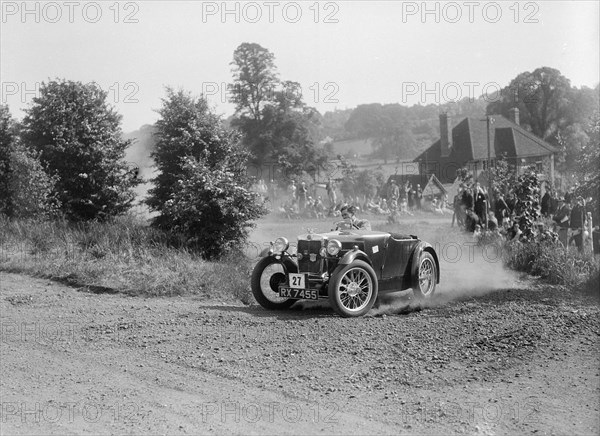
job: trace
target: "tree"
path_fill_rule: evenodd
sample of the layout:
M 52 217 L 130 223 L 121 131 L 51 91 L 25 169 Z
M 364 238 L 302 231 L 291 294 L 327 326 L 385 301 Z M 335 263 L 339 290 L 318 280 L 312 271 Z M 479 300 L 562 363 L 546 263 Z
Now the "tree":
M 134 172 L 129 169 L 123 158 L 129 141 L 123 141 L 120 125 L 121 117 L 107 102 L 107 93 L 94 83 L 83 84 L 75 81 L 56 80 L 41 84 L 39 96 L 34 98 L 32 106 L 27 110 L 23 123 L 23 140 L 28 149 L 37 151 L 44 167 L 51 176 L 56 176 L 56 192 L 64 213 L 72 220 L 104 219 L 127 212 L 134 199 L 133 187 L 140 183 Z
M 404 106 L 397 104 L 383 105 L 376 103 L 374 104 L 359 105 L 351 114 L 346 124 L 346 129 L 356 138 L 365 139 L 369 138 L 373 140 L 374 150 L 373 156 L 384 159 L 387 164 L 389 158 L 396 160 L 414 158 L 418 153 L 417 135 L 412 130 L 418 130 L 417 126 L 422 127 L 415 117 L 412 110 Z
M 567 125 L 568 119 L 567 114 L 572 94 L 572 90 L 569 79 L 563 76 L 560 71 L 549 67 L 542 67 L 530 72 L 525 72 L 520 74 L 514 79 L 502 91 L 499 99 L 489 104 L 487 108 L 487 114 L 501 114 L 508 117 L 510 108 L 517 107 L 520 113 L 520 124 L 532 131 L 535 135 L 553 144 L 557 144 L 556 136 L 560 129 Z
M 567 179 L 577 178 L 580 168 L 580 164 L 579 160 L 584 146 L 590 141 L 589 130 L 589 124 L 590 120 L 598 110 L 599 106 L 599 90 L 597 85 L 595 90 L 585 87 L 579 89 L 573 88 L 570 95 L 570 104 L 566 113 L 567 125 L 557 133 L 557 144 L 560 150 L 557 162 L 557 169 L 566 176 Z
M 212 113 L 205 98 L 194 98 L 188 93 L 167 88 L 167 97 L 162 100 L 162 107 L 158 111 L 161 117 L 156 124 L 156 148 L 152 155 L 159 173 L 154 180 L 155 187 L 150 190 L 147 204 L 160 214 L 153 221 L 154 225 L 186 236 L 188 246 L 210 259 L 220 257 L 233 247 L 238 246 L 246 240 L 251 222 L 267 212 L 251 189 L 252 180 L 247 176 L 246 167 L 249 154 L 241 145 L 238 134 L 224 128 L 219 117 Z
M 7 105 L 0 105 L 0 213 L 8 213 L 10 206 L 9 184 L 10 176 L 10 156 L 15 147 L 15 126 L 8 107 Z
M 320 120 L 322 118 L 316 110 L 305 105 L 302 99 L 301 86 L 295 81 L 280 81 L 277 77 L 273 53 L 257 44 L 243 43 L 234 51 L 233 68 L 232 100 L 236 105 L 236 116 L 231 123 L 232 127 L 239 129 L 243 136 L 243 143 L 253 155 L 253 163 L 260 165 L 266 162 L 276 163 L 281 171 L 289 177 L 302 177 L 305 173 L 313 176 L 326 158 L 322 150 L 317 150 L 314 145 L 318 139 L 321 131 Z
M 233 59 L 231 63 L 234 82 L 231 88 L 231 101 L 236 104 L 236 115 L 248 117 L 255 121 L 260 121 L 264 104 L 272 101 L 272 96 L 278 83 L 276 68 L 274 62 L 274 55 L 267 49 L 255 43 L 242 43 L 234 52 Z
M 580 170 L 578 174 L 578 181 L 577 194 L 588 198 L 592 198 L 592 203 L 590 206 L 597 211 L 599 206 L 600 184 L 600 150 L 600 112 L 597 111 L 590 119 L 586 129 L 586 133 L 589 139 L 583 146 L 581 151 L 579 163 L 580 165 Z M 598 223 L 593 224 L 598 226 Z
M 360 171 L 356 174 L 355 182 L 356 184 L 355 193 L 362 196 L 367 200 L 375 198 L 378 193 L 378 188 L 384 184 L 384 174 L 379 170 L 375 171 L 367 169 Z

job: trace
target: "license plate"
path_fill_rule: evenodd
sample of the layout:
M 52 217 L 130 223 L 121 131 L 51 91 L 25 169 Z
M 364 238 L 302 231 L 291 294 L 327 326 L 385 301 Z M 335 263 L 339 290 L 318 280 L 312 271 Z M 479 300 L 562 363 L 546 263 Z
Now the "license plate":
M 304 274 L 290 273 L 289 276 L 289 287 L 295 289 L 305 289 L 306 287 L 306 275 Z
M 316 289 L 297 289 L 285 287 L 281 287 L 279 290 L 279 296 L 281 297 L 293 299 L 301 299 L 318 300 L 318 294 Z

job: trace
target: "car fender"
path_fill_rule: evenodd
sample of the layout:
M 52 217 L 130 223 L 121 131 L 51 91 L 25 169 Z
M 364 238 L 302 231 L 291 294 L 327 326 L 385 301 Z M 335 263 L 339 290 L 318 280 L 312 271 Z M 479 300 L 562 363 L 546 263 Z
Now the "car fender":
M 418 275 L 419 259 L 421 255 L 424 251 L 430 253 L 434 259 L 436 266 L 436 283 L 440 284 L 439 283 L 440 279 L 440 269 L 438 257 L 433 247 L 428 243 L 424 241 L 420 241 L 414 248 L 409 267 L 410 270 L 411 284 L 412 287 L 418 286 Z
M 372 262 L 367 254 L 361 250 L 354 249 L 349 251 L 342 257 L 338 263 L 338 265 L 346 265 L 350 264 L 356 260 L 361 260 L 367 263 L 372 267 Z
M 298 265 L 297 260 L 289 255 L 290 254 L 285 253 L 285 254 L 279 256 L 280 258 L 281 264 L 282 262 L 287 273 L 297 273 L 299 269 Z M 277 255 L 272 256 L 277 258 Z
M 267 257 L 273 257 L 280 261 L 283 264 L 286 271 L 294 273 L 294 272 L 298 272 L 299 269 L 298 264 L 296 259 L 287 253 L 279 254 L 275 254 L 271 253 L 269 248 L 266 248 L 258 255 L 261 260 Z

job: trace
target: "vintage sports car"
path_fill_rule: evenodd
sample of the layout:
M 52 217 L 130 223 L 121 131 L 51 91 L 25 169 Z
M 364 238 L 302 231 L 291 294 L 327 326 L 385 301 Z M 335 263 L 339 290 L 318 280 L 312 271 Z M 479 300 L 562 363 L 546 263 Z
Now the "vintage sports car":
M 348 221 L 335 222 L 335 229 L 327 233 L 310 233 L 298 236 L 296 254 L 291 254 L 288 239 L 281 237 L 276 239 L 254 268 L 251 280 L 252 292 L 259 304 L 268 309 L 286 309 L 299 300 L 311 300 L 328 299 L 336 312 L 345 317 L 357 317 L 366 314 L 372 307 L 380 294 L 412 288 L 417 299 L 428 299 L 433 295 L 440 278 L 438 257 L 432 246 L 414 236 L 376 231 L 357 229 Z

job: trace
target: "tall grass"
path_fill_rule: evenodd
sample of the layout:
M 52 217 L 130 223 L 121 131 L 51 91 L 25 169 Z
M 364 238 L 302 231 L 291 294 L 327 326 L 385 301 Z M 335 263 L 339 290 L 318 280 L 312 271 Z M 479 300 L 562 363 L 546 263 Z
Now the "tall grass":
M 123 216 L 108 222 L 70 223 L 66 221 L 16 221 L 0 217 L 0 269 L 6 271 L 23 272 L 37 276 L 61 280 L 77 286 L 112 290 L 133 295 L 146 295 L 151 296 L 192 294 L 204 299 L 239 300 L 248 303 L 252 300 L 249 288 L 249 275 L 250 261 L 240 254 L 218 262 L 208 262 L 186 249 L 178 237 L 150 227 L 142 220 L 133 216 Z
M 598 292 L 600 261 L 587 254 L 582 254 L 575 250 L 566 248 L 560 244 L 549 241 L 509 244 L 504 251 L 506 265 L 513 269 L 541 277 L 549 283 L 563 285 L 573 289 L 581 289 Z

